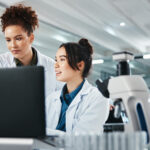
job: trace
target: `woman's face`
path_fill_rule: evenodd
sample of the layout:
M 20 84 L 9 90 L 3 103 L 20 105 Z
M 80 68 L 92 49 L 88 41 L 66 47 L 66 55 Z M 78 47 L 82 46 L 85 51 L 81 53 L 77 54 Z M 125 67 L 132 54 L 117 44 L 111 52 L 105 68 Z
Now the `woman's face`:
M 69 82 L 79 78 L 81 78 L 81 72 L 78 70 L 73 70 L 68 63 L 67 55 L 64 47 L 60 47 L 62 48 L 59 48 L 56 54 L 55 73 L 56 71 L 56 79 L 63 82 Z
M 21 27 L 23 26 L 17 25 L 10 25 L 5 28 L 4 35 L 5 33 L 6 44 L 8 48 L 14 57 L 18 59 L 22 59 L 30 53 L 31 49 L 31 45 L 34 39 L 34 35 L 32 34 L 29 36 L 26 31 Z

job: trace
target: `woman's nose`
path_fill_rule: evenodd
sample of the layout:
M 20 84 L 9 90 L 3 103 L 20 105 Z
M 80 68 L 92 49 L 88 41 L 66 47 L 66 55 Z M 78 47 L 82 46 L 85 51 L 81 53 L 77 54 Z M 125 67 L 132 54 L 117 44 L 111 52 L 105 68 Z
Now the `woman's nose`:
M 11 46 L 12 47 L 16 47 L 16 42 L 13 40 L 12 39 Z
M 55 68 L 58 68 L 59 66 L 58 62 L 55 62 Z

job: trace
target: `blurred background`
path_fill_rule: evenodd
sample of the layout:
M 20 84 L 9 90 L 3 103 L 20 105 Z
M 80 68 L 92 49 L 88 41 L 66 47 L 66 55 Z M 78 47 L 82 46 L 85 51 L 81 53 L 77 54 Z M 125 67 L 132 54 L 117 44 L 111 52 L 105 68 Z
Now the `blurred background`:
M 22 3 L 28 6 L 32 6 L 36 11 L 38 15 L 39 19 L 39 29 L 35 33 L 35 40 L 33 44 L 34 47 L 44 54 L 53 58 L 55 58 L 55 54 L 60 44 L 66 42 L 76 42 L 83 37 L 89 39 L 94 48 L 93 63 L 93 67 L 90 75 L 88 78 L 89 82 L 94 85 L 96 80 L 99 79 L 104 80 L 111 76 L 111 77 L 116 76 L 116 62 L 112 60 L 112 54 L 116 52 L 127 51 L 132 52 L 136 59 L 129 62 L 131 70 L 131 74 L 135 74 L 140 75 L 144 78 L 149 88 L 150 88 L 150 0 L 23 0 L 25 1 L 17 0 L 0 0 L 0 15 L 2 14 L 5 8 L 11 5 L 18 3 Z M 4 35 L 0 30 L 0 53 L 8 51 L 5 42 Z

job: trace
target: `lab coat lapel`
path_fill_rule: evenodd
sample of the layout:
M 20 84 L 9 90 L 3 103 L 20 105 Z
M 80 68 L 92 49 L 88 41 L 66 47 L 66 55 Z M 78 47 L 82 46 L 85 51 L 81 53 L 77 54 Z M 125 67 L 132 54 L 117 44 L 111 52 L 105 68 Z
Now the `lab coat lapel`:
M 66 127 L 67 131 L 72 131 L 73 123 L 74 118 L 79 105 L 79 104 L 82 100 L 83 95 L 89 94 L 88 93 L 90 90 L 89 86 L 90 86 L 87 80 L 86 80 L 82 88 L 76 96 L 68 108 L 66 115 Z
M 9 51 L 10 55 L 9 54 L 10 58 L 10 61 L 11 67 L 16 67 L 16 64 L 13 56 Z
M 35 50 L 37 51 L 37 56 L 38 60 L 37 64 L 38 66 L 43 64 L 42 59 L 40 56 L 41 55 L 39 51 Z
M 86 79 L 85 82 L 86 83 L 84 83 L 82 88 L 79 92 L 75 97 L 71 104 L 70 104 L 69 108 L 74 107 L 74 105 L 78 105 L 78 102 L 79 104 L 82 99 L 82 96 L 88 94 L 89 90 L 90 92 L 90 87 L 89 89 L 90 85 Z

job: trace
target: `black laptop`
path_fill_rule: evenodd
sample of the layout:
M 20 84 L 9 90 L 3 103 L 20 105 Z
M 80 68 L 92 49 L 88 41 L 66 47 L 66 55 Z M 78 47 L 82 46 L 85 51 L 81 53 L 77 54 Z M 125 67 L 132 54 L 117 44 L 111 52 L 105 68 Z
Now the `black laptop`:
M 34 138 L 41 137 L 45 136 L 45 107 L 44 86 L 44 68 L 41 66 L 29 66 L 31 67 L 27 67 L 5 68 L 1 68 L 0 71 L 0 137 L 30 137 Z

